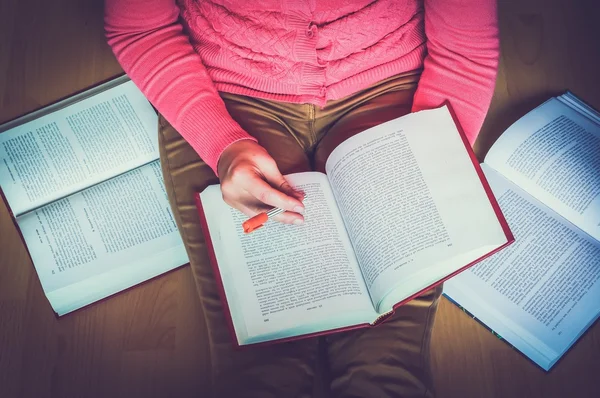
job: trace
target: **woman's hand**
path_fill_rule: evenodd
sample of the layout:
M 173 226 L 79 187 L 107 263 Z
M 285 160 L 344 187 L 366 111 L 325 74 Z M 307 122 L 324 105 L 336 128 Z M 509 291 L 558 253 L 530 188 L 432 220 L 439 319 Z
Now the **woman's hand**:
M 301 224 L 304 220 L 301 214 L 304 210 L 302 202 L 303 194 L 293 189 L 281 174 L 274 160 L 263 147 L 251 140 L 240 140 L 227 147 L 220 156 L 217 168 L 221 183 L 221 189 L 223 197 L 226 203 L 251 217 L 261 212 L 269 210 L 273 207 L 283 208 L 287 211 L 273 218 L 285 223 Z

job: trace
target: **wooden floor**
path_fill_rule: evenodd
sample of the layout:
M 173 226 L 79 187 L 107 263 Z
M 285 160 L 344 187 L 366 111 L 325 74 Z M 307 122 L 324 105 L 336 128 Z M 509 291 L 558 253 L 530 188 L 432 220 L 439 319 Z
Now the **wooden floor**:
M 201 312 L 189 268 L 183 268 L 61 319 L 55 318 L 42 292 L 40 284 L 6 207 L 0 203 L 0 397 L 203 397 L 206 393 L 208 356 L 203 338 L 205 332 Z M 494 101 L 477 148 L 481 155 L 509 123 L 549 96 L 569 89 L 600 110 L 600 15 L 596 1 L 550 0 L 500 0 L 499 9 L 502 45 L 502 60 Z M 119 74 L 121 70 L 104 41 L 101 0 L 0 0 L 0 122 L 8 120 Z M 433 335 L 432 361 L 439 397 L 561 397 L 600 397 L 600 324 L 596 324 L 551 372 L 545 373 L 445 300 L 441 304 Z

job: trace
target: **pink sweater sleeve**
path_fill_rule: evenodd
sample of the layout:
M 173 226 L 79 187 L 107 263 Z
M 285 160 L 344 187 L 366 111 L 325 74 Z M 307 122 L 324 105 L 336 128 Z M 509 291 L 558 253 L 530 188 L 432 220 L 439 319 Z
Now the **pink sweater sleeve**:
M 216 172 L 217 162 L 222 151 L 230 144 L 241 139 L 253 139 L 229 115 L 222 100 L 218 94 L 199 56 L 192 47 L 178 20 L 180 12 L 175 0 L 105 0 L 105 28 L 108 41 L 122 67 L 134 82 L 159 111 L 180 133 L 190 144 L 204 161 Z
M 474 144 L 492 99 L 497 72 L 499 53 L 499 46 L 496 1 L 492 0 L 425 0 L 425 26 L 428 54 L 425 59 L 424 69 L 414 98 L 413 111 L 437 107 L 448 101 L 455 113 L 470 143 Z

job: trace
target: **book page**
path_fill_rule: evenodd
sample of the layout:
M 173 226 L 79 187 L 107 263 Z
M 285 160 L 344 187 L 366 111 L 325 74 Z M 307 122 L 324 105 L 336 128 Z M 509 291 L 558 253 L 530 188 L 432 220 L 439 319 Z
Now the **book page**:
M 600 315 L 600 244 L 566 220 L 493 170 L 484 165 L 485 172 L 516 239 L 514 244 L 445 283 L 444 291 L 447 295 L 547 371 L 553 364 Z
M 305 222 L 301 225 L 292 225 L 269 221 L 261 228 L 249 234 L 244 234 L 241 225 L 248 218 L 240 212 L 228 206 L 223 200 L 219 186 L 211 186 L 201 193 L 201 200 L 239 345 L 305 334 L 374 321 L 376 314 L 372 306 L 340 215 L 335 204 L 327 179 L 323 174 L 310 172 L 286 176 L 291 185 L 305 192 Z
M 470 157 L 446 107 L 414 113 L 377 126 L 350 138 L 337 147 L 327 159 L 326 170 L 375 307 L 381 312 L 389 311 L 392 305 L 418 292 L 507 242 L 505 235 Z
M 30 253 L 44 290 L 55 310 L 60 314 L 73 310 L 186 263 L 187 256 L 171 211 L 163 183 L 159 162 L 156 161 L 20 216 L 17 220 Z
M 562 216 L 573 223 L 596 239 L 600 241 L 600 124 L 593 118 L 587 117 L 558 99 L 552 99 L 530 112 L 506 130 L 491 149 L 485 159 L 486 163 Z
M 19 215 L 154 160 L 158 159 L 157 128 L 157 113 L 133 83 L 129 81 L 47 115 L 12 128 L 0 134 L 0 185 L 14 214 Z

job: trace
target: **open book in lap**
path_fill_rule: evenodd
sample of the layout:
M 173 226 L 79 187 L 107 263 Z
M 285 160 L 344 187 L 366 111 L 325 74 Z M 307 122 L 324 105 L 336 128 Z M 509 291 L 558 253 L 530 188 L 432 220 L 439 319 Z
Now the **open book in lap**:
M 242 345 L 294 338 L 347 328 L 375 325 L 393 312 L 395 307 L 511 242 L 512 236 L 484 179 L 468 143 L 459 133 L 446 107 L 410 114 L 367 130 L 345 141 L 333 150 L 326 163 L 326 173 L 310 172 L 288 175 L 287 179 L 293 186 L 305 192 L 305 224 L 298 226 L 268 222 L 266 227 L 245 235 L 240 227 L 246 216 L 224 203 L 218 185 L 211 186 L 197 196 L 201 219 L 224 302 L 229 313 L 235 344 Z
M 25 241 L 45 293 L 56 313 L 63 315 L 187 263 L 187 256 L 169 206 L 158 159 L 157 116 L 151 105 L 129 79 L 122 77 L 1 126 L 0 143 L 0 185 Z
M 482 167 L 517 240 L 515 244 L 446 283 L 444 293 L 544 369 L 548 371 L 600 315 L 600 114 L 569 93 L 548 101 L 526 115 L 510 127 L 491 148 Z

